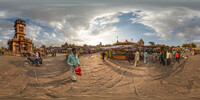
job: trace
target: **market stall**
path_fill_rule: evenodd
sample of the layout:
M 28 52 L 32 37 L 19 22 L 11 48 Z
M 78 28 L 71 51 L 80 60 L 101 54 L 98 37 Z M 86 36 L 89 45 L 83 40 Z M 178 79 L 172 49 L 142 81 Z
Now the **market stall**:
M 120 59 L 125 60 L 126 58 L 127 51 L 128 52 L 136 50 L 136 47 L 132 45 L 117 45 L 117 46 L 103 47 L 101 47 L 101 49 L 111 52 L 111 57 L 115 59 Z

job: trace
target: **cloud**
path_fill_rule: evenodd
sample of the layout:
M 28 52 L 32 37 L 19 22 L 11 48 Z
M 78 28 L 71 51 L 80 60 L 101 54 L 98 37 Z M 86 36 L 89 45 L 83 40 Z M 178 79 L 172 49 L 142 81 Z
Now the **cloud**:
M 54 33 L 52 33 L 51 37 L 54 38 L 56 38 L 56 34 Z
M 185 8 L 162 8 L 164 9 L 148 10 L 139 12 L 135 12 L 135 14 L 139 16 L 139 17 L 131 19 L 132 21 L 132 23 L 140 23 L 146 26 L 151 28 L 156 32 L 156 36 L 160 37 L 161 40 L 166 40 L 176 38 L 181 39 L 184 41 L 189 41 L 193 40 L 193 38 L 197 36 L 198 38 L 200 35 L 199 33 L 200 29 L 200 12 L 198 11 L 193 10 Z M 151 34 L 147 34 L 145 35 L 149 35 Z
M 157 34 L 155 33 L 144 33 L 145 36 L 155 36 Z
M 95 29 L 94 32 L 93 30 L 91 35 L 96 36 L 97 35 L 101 35 L 99 34 L 103 35 L 107 35 L 112 34 L 118 29 L 114 26 L 106 26 L 108 27 L 103 27 L 99 29 Z
M 38 38 L 41 34 L 42 28 L 33 24 L 29 24 L 25 29 L 25 30 L 27 37 L 31 38 L 31 40 L 32 38 L 34 42 L 35 41 L 37 37 Z
M 200 43 L 200 40 L 193 40 L 192 42 L 196 43 Z
M 0 36 L 7 36 L 8 34 L 12 34 L 9 32 L 14 32 L 10 30 L 13 30 L 13 23 L 10 22 L 5 20 L 0 20 Z
M 95 18 L 97 19 L 96 22 L 97 23 L 101 25 L 104 25 L 111 24 L 119 22 L 120 19 L 118 18 L 118 14 L 112 14 L 108 15 L 102 16 L 99 18 Z M 98 21 L 98 19 L 99 19 L 99 20 Z
M 46 38 L 50 38 L 50 34 L 46 32 L 44 32 L 44 37 Z
M 59 30 L 63 29 L 63 27 L 64 27 L 62 23 L 56 22 L 50 22 L 49 24 L 53 27 Z
M 5 39 L 10 39 L 10 37 L 2 37 Z
M 50 34 L 46 32 L 45 31 L 43 37 L 48 38 L 52 38 L 50 39 L 56 38 L 56 34 L 54 33 Z

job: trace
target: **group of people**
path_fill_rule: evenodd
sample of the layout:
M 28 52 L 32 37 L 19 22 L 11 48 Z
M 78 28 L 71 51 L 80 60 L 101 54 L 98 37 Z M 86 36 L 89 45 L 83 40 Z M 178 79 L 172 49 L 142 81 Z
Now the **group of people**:
M 155 52 L 153 54 L 153 58 L 159 58 L 157 59 L 161 62 L 159 63 L 165 65 L 166 62 L 168 66 L 169 65 L 173 63 L 170 63 L 175 60 L 177 60 L 175 61 L 179 63 L 181 56 L 181 52 L 179 50 L 175 50 L 171 51 L 168 50 L 164 51 L 163 49 L 163 51 L 159 53 Z M 156 61 L 154 60 L 153 60 L 154 62 Z
M 139 52 L 139 50 L 137 51 L 132 53 L 134 57 L 134 61 L 135 61 L 134 67 L 136 67 L 137 63 L 141 61 L 144 61 L 144 63 L 148 63 L 146 62 L 152 60 L 152 62 L 160 61 L 159 62 L 161 63 L 159 64 L 165 65 L 167 62 L 167 66 L 168 65 L 172 64 L 172 60 L 173 62 L 174 60 L 179 63 L 180 61 L 181 56 L 181 52 L 178 50 L 168 51 L 170 50 L 162 50 L 161 52 L 159 51 L 153 51 L 153 53 L 148 53 L 147 51 L 143 52 Z M 127 60 L 130 61 L 129 56 L 127 56 Z M 149 55 L 149 54 L 152 54 L 150 58 Z
M 178 50 L 168 51 L 170 50 L 161 50 L 163 51 L 157 50 L 159 51 L 154 50 L 150 52 L 148 50 L 142 51 L 136 50 L 138 51 L 132 51 L 126 52 L 126 60 L 130 61 L 129 62 L 133 61 L 134 63 L 134 67 L 136 67 L 139 62 L 144 62 L 144 64 L 151 60 L 153 62 L 159 61 L 161 63 L 159 64 L 165 65 L 165 64 L 169 65 L 172 64 L 172 60 L 173 62 L 175 61 L 179 63 L 181 56 L 181 52 Z M 101 57 L 104 61 L 105 57 L 108 58 L 109 58 L 110 55 L 111 57 L 111 51 L 105 51 L 107 52 L 103 52 L 101 53 Z
M 0 50 L 0 55 L 4 55 L 4 50 L 2 50 L 4 49 Z
M 157 60 L 160 64 L 164 65 L 166 64 L 168 65 L 172 64 L 172 61 L 177 61 L 179 63 L 181 56 L 181 52 L 178 50 L 169 51 L 169 50 L 156 51 L 152 51 L 151 53 L 147 51 L 142 52 L 138 50 L 135 52 L 131 52 L 127 53 L 126 57 L 128 61 L 134 61 L 134 67 L 136 67 L 138 63 L 140 63 L 142 60 L 144 63 L 144 64 L 151 60 L 153 61 L 151 62 L 156 62 Z M 68 65 L 70 65 L 70 69 L 71 77 L 72 81 L 76 81 L 76 79 L 75 75 L 74 70 L 76 67 L 80 67 L 80 65 L 78 55 L 75 47 L 74 49 L 73 47 L 72 52 L 68 57 L 67 60 Z M 102 52 L 101 54 L 102 60 L 104 60 L 106 56 L 106 58 L 112 57 L 111 56 L 111 51 L 105 51 L 107 52 Z
M 34 64 L 35 64 L 39 65 L 39 61 L 42 61 L 42 52 L 39 50 L 34 50 L 34 54 L 33 59 Z
M 105 52 L 103 51 L 101 54 L 101 58 L 104 62 L 106 56 L 107 60 L 109 58 L 111 58 L 112 54 L 111 50 Z

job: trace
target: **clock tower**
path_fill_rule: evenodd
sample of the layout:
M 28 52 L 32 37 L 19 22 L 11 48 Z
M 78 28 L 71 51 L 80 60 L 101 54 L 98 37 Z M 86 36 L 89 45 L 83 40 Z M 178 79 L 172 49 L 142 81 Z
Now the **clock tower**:
M 17 20 L 16 20 L 14 25 L 15 33 L 14 37 L 13 38 L 8 40 L 9 50 L 13 53 L 21 53 L 28 52 L 32 52 L 32 41 L 28 38 L 25 37 L 26 33 L 25 35 L 25 28 L 26 24 L 25 26 L 25 21 L 24 21 L 20 19 L 19 19 Z
M 15 32 L 15 36 L 13 37 L 18 38 L 24 38 L 25 36 L 25 26 L 26 26 L 24 21 L 20 19 L 19 19 L 15 21 L 15 26 L 14 24 Z

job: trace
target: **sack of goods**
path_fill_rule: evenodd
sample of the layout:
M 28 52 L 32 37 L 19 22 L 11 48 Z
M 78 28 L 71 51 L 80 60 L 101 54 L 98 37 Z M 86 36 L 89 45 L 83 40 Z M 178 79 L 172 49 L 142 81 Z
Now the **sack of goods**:
M 77 75 L 81 76 L 82 75 L 81 72 L 81 68 L 80 67 L 76 67 L 74 70 L 76 74 Z

